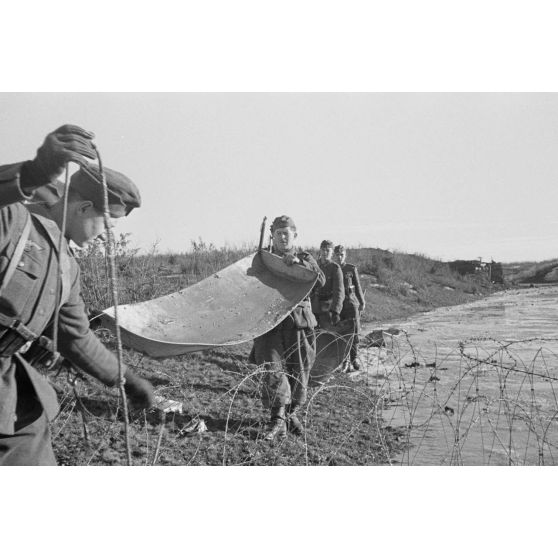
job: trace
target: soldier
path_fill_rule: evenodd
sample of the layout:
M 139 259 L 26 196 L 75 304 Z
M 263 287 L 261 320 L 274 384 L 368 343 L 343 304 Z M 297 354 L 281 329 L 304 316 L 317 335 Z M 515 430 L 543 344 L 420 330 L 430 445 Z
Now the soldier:
M 26 359 L 25 351 L 31 343 L 42 346 L 50 361 L 54 358 L 52 343 L 42 334 L 51 325 L 57 301 L 59 305 L 58 348 L 62 356 L 79 368 L 110 387 L 118 383 L 118 363 L 114 354 L 107 350 L 90 329 L 80 292 L 79 268 L 65 240 L 71 239 L 79 246 L 85 246 L 104 230 L 102 190 L 98 175 L 86 159 L 94 159 L 93 134 L 76 126 L 65 125 L 48 135 L 32 161 L 0 166 L 0 465 L 56 465 L 51 442 L 48 422 L 54 418 L 59 408 L 55 392 L 46 379 Z M 113 218 L 121 217 L 140 205 L 140 194 L 133 182 L 122 174 L 107 169 L 110 213 Z M 132 404 L 140 408 L 149 408 L 153 402 L 152 385 L 124 368 L 126 393 Z M 60 186 L 54 181 L 70 160 L 83 167 L 72 176 L 68 198 L 66 235 L 59 253 L 63 207 Z M 42 205 L 29 204 L 40 187 L 38 195 Z
M 265 440 L 271 441 L 285 437 L 287 432 L 287 422 L 290 431 L 296 435 L 302 434 L 303 430 L 302 424 L 296 415 L 297 411 L 306 400 L 309 374 L 316 357 L 316 339 L 314 329 L 317 325 L 311 309 L 310 297 L 306 297 L 283 321 L 270 331 L 254 340 L 253 356 L 255 364 L 264 365 L 267 370 L 264 380 L 264 387 L 262 393 L 262 401 L 265 407 L 271 409 L 271 419 Z M 301 265 L 318 273 L 318 284 L 323 285 L 325 281 L 323 273 L 314 258 L 307 252 L 295 252 L 294 242 L 297 237 L 297 230 L 294 222 L 290 217 L 283 215 L 275 219 L 271 226 L 273 253 L 281 256 L 287 265 Z
M 345 295 L 341 315 L 341 319 L 354 319 L 355 328 L 350 351 L 350 362 L 355 370 L 359 370 L 360 366 L 357 360 L 360 329 L 360 314 L 365 310 L 365 302 L 360 283 L 358 272 L 355 265 L 346 263 L 346 251 L 345 247 L 341 245 L 337 245 L 334 250 L 334 257 L 341 268 L 343 279 Z
M 335 325 L 339 322 L 345 294 L 343 286 L 343 277 L 340 266 L 332 260 L 334 248 L 332 242 L 328 240 L 323 240 L 320 246 L 320 252 L 318 263 L 325 276 L 325 285 L 315 287 L 312 297 L 312 308 L 320 328 L 326 328 L 332 324 Z

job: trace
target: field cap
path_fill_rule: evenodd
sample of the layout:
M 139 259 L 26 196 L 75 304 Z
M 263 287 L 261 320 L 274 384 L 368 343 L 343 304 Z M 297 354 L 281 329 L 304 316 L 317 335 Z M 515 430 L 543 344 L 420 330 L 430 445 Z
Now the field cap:
M 323 240 L 320 245 L 320 249 L 327 248 L 333 248 L 333 242 L 329 240 Z
M 135 208 L 141 206 L 141 197 L 138 189 L 131 179 L 123 174 L 108 168 L 104 168 L 107 185 L 109 212 L 112 218 L 118 218 L 127 215 Z M 83 198 L 92 202 L 95 208 L 100 212 L 104 211 L 103 190 L 99 169 L 91 165 L 81 167 L 79 171 L 73 174 L 70 180 L 70 191 L 75 191 Z M 46 185 L 37 189 L 33 196 L 33 202 L 45 202 L 49 204 L 56 204 L 64 195 L 64 183 L 56 180 Z
M 339 254 L 344 254 L 346 251 L 345 247 L 342 245 L 336 245 L 334 249 L 334 253 Z
M 140 207 L 141 203 L 141 197 L 138 188 L 130 178 L 119 172 L 105 167 L 104 170 L 107 186 L 109 209 L 111 216 L 115 218 L 121 217 L 127 215 L 135 208 Z M 71 177 L 70 184 L 70 188 L 77 192 L 85 199 L 92 201 L 97 210 L 102 211 L 104 207 L 103 196 L 103 190 L 101 176 L 98 167 L 90 165 L 84 166 Z
M 289 227 L 296 230 L 296 226 L 293 219 L 290 217 L 285 215 L 281 215 L 283 216 L 276 217 L 273 222 L 271 226 L 271 232 L 273 233 L 276 229 Z

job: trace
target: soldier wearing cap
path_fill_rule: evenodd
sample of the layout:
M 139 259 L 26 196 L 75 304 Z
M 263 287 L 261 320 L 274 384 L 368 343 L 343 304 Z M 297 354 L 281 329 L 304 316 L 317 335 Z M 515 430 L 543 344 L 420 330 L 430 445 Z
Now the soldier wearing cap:
M 325 284 L 322 286 L 316 286 L 312 296 L 312 308 L 317 320 L 319 327 L 326 328 L 331 324 L 335 325 L 339 322 L 345 294 L 343 286 L 343 277 L 340 266 L 332 260 L 334 248 L 333 242 L 329 240 L 323 240 L 320 246 L 320 254 L 318 259 L 318 263 L 325 276 Z
M 51 327 L 57 301 L 59 305 L 58 349 L 61 355 L 83 371 L 111 387 L 118 383 L 118 363 L 114 354 L 107 350 L 90 329 L 80 292 L 79 268 L 67 244 L 69 238 L 79 246 L 84 246 L 103 232 L 102 187 L 96 170 L 88 164 L 88 159 L 94 159 L 93 134 L 76 126 L 65 125 L 48 135 L 33 160 L 0 167 L 0 465 L 56 465 L 50 438 L 49 423 L 56 415 L 59 408 L 55 392 L 48 382 L 32 365 L 34 361 L 25 350 L 39 344 L 48 356 L 53 344 L 42 334 Z M 107 170 L 110 215 L 114 218 L 126 215 L 141 203 L 139 193 L 133 182 L 122 174 Z M 148 408 L 154 403 L 151 384 L 125 369 L 125 391 L 135 407 Z M 80 164 L 82 169 L 73 175 L 68 195 L 66 237 L 59 252 L 63 209 L 62 186 L 55 181 L 69 161 Z
M 306 297 L 283 321 L 270 331 L 254 340 L 253 359 L 256 364 L 265 366 L 266 372 L 262 394 L 262 401 L 265 407 L 271 409 L 271 419 L 265 440 L 271 441 L 285 437 L 288 429 L 297 436 L 303 433 L 303 426 L 295 413 L 306 400 L 309 374 L 316 357 L 316 339 L 314 329 L 317 324 L 311 308 L 310 298 Z M 272 241 L 272 253 L 282 257 L 286 265 L 301 265 L 318 273 L 317 283 L 322 286 L 325 281 L 324 275 L 314 258 L 307 252 L 296 252 L 294 244 L 297 234 L 295 223 L 290 217 L 283 215 L 275 219 L 271 225 Z
M 352 264 L 346 263 L 346 248 L 342 245 L 337 245 L 334 249 L 334 257 L 341 268 L 343 279 L 345 298 L 344 296 L 343 307 L 341 313 L 341 319 L 354 319 L 355 328 L 350 351 L 350 362 L 355 370 L 359 370 L 360 366 L 357 360 L 358 354 L 359 336 L 361 327 L 360 324 L 360 316 L 365 308 L 365 302 L 360 282 L 358 271 L 356 266 Z

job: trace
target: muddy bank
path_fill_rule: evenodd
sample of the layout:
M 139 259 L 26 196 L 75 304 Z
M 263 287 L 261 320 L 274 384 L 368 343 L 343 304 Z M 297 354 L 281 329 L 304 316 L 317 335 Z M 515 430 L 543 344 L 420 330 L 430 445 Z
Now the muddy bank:
M 455 282 L 453 286 L 425 279 L 425 283 L 417 288 L 410 284 L 400 284 L 395 288 L 374 284 L 369 276 L 363 275 L 362 281 L 365 292 L 366 308 L 362 318 L 363 325 L 408 318 L 413 315 L 442 307 L 448 307 L 476 301 L 509 288 L 502 285 L 492 284 L 480 278 L 476 282 L 473 278 L 470 282 L 460 284 Z

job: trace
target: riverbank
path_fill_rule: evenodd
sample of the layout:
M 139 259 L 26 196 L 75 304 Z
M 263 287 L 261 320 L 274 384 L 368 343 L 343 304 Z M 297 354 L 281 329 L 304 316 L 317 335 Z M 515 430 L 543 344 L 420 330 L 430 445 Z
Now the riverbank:
M 175 403 L 175 410 L 166 414 L 155 412 L 132 414 L 129 431 L 133 465 L 358 465 L 386 464 L 403 444 L 400 432 L 385 425 L 378 408 L 378 400 L 368 387 L 353 381 L 348 375 L 336 374 L 326 386 L 311 391 L 306 409 L 306 436 L 298 438 L 289 435 L 283 443 L 273 445 L 263 440 L 268 413 L 259 402 L 263 371 L 247 363 L 251 343 L 230 348 L 206 351 L 163 360 L 154 360 L 130 350 L 123 352 L 126 364 L 153 383 L 157 396 Z M 359 266 L 367 304 L 362 326 L 369 328 L 375 323 L 399 320 L 443 306 L 451 306 L 480 299 L 500 289 L 481 276 L 461 277 L 450 271 L 447 265 L 421 256 L 391 253 L 376 249 L 358 249 L 351 252 L 353 262 Z M 123 423 L 116 392 L 87 379 L 79 380 L 75 393 L 64 377 L 53 378 L 63 409 L 53 425 L 54 446 L 60 465 L 126 465 Z M 223 267 L 225 261 L 238 259 L 239 253 L 209 253 L 196 254 L 194 264 L 178 256 L 165 259 L 127 259 L 120 265 L 123 303 L 159 296 L 185 286 Z M 93 259 L 83 262 L 85 294 L 90 304 L 103 305 L 94 295 L 102 292 L 100 268 Z M 113 341 L 101 331 L 99 335 L 113 349 Z M 203 272 L 192 278 L 193 269 Z

